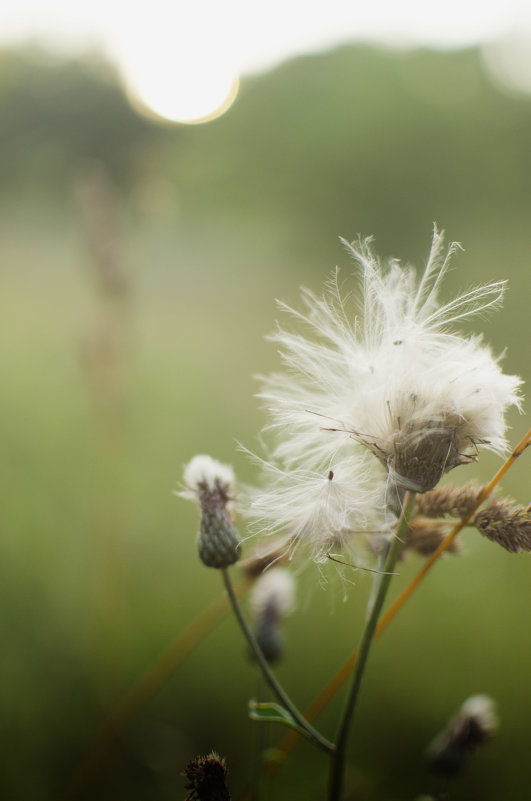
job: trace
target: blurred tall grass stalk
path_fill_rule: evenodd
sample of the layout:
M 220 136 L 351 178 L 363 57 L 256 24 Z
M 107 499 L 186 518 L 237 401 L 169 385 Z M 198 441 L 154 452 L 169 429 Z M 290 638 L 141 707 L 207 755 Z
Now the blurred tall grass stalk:
M 76 176 L 74 187 L 87 259 L 87 268 L 95 299 L 92 324 L 80 343 L 80 358 L 93 411 L 97 461 L 99 507 L 95 514 L 95 539 L 98 556 L 96 563 L 99 567 L 98 575 L 94 577 L 94 607 L 96 615 L 95 649 L 102 676 L 111 676 L 120 659 L 124 633 L 127 627 L 128 604 L 123 580 L 122 557 L 127 534 L 127 521 L 124 486 L 128 449 L 128 366 L 132 348 L 131 325 L 131 279 L 127 268 L 118 194 L 108 173 L 102 164 L 90 161 Z M 104 701 L 114 696 L 116 688 L 100 686 Z

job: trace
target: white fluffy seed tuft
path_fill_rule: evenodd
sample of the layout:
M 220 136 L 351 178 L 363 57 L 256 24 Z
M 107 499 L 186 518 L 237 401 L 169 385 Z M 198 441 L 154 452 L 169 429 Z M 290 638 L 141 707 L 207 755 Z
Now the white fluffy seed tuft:
M 519 377 L 504 375 L 498 361 L 479 337 L 462 337 L 451 330 L 458 320 L 501 305 L 505 282 L 495 282 L 471 290 L 443 305 L 438 303 L 438 292 L 456 244 L 442 257 L 442 235 L 436 229 L 425 273 L 417 285 L 414 272 L 393 260 L 384 268 L 372 252 L 370 239 L 346 245 L 358 263 L 362 290 L 359 298 L 343 297 L 336 274 L 322 298 L 303 290 L 304 312 L 280 306 L 307 329 L 302 334 L 279 328 L 272 338 L 276 343 L 287 371 L 264 378 L 261 396 L 272 418 L 269 427 L 277 437 L 271 456 L 286 467 L 329 462 L 354 451 L 353 439 L 374 454 L 385 468 L 392 484 L 421 493 L 431 489 L 449 469 L 476 459 L 478 449 L 484 447 L 501 453 L 506 447 L 505 412 L 510 405 L 519 405 Z
M 295 609 L 295 581 L 290 571 L 285 568 L 277 567 L 266 571 L 255 583 L 252 590 L 250 601 L 253 612 L 256 617 L 260 617 L 269 611 L 275 618 L 287 616 Z
M 184 472 L 184 482 L 187 488 L 180 495 L 195 498 L 200 491 L 207 490 L 211 492 L 221 491 L 229 498 L 233 496 L 235 480 L 233 469 L 230 465 L 220 463 L 208 455 L 195 455 L 185 467 Z
M 495 702 L 490 696 L 479 694 L 470 697 L 464 702 L 459 713 L 466 717 L 473 718 L 481 729 L 486 735 L 494 733 L 499 728 L 499 720 Z
M 282 534 L 289 549 L 303 542 L 317 561 L 324 561 L 333 550 L 354 550 L 353 561 L 357 564 L 364 533 L 390 533 L 395 503 L 406 489 L 421 493 L 431 490 L 448 470 L 476 460 L 480 448 L 502 453 L 507 448 L 505 415 L 510 406 L 519 407 L 520 378 L 503 374 L 498 359 L 479 336 L 461 336 L 454 328 L 459 321 L 500 306 L 505 288 L 503 280 L 474 288 L 445 303 L 439 303 L 439 292 L 451 257 L 459 246 L 454 243 L 444 253 L 442 233 L 435 228 L 426 270 L 418 281 L 413 269 L 393 260 L 383 266 L 373 252 L 370 238 L 345 245 L 357 263 L 359 291 L 345 294 L 340 287 L 337 272 L 321 297 L 303 289 L 303 311 L 280 305 L 295 323 L 292 331 L 279 326 L 271 338 L 278 346 L 284 369 L 262 379 L 260 396 L 271 418 L 263 433 L 269 444 L 265 460 L 261 460 L 263 479 L 260 486 L 248 492 L 243 508 L 255 533 Z

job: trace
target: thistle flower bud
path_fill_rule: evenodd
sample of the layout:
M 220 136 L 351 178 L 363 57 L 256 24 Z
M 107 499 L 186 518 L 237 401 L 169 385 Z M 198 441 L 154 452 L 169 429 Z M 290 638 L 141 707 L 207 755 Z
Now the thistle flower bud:
M 208 567 L 223 568 L 235 563 L 239 559 L 241 548 L 240 539 L 231 517 L 234 493 L 234 475 L 231 467 L 220 463 L 205 455 L 198 455 L 193 458 L 185 468 L 184 479 L 187 489 L 180 493 L 181 497 L 196 499 L 200 507 L 200 524 L 197 544 L 199 555 L 203 563 Z
M 492 502 L 474 517 L 474 524 L 479 532 L 488 539 L 497 543 L 509 552 L 516 553 L 522 551 L 531 551 L 531 512 L 522 506 L 515 505 L 507 499 Z
M 251 597 L 251 605 L 256 619 L 254 633 L 257 641 L 267 661 L 271 663 L 277 662 L 283 656 L 285 641 L 281 626 L 282 619 L 293 611 L 295 596 L 295 582 L 290 572 L 284 568 L 273 568 L 261 576 L 254 585 Z
M 493 735 L 499 724 L 494 702 L 488 695 L 475 695 L 465 701 L 455 717 L 450 721 L 448 725 L 433 741 L 427 749 L 427 756 L 432 770 L 447 776 L 455 774 L 460 770 L 467 755 L 475 750 Z

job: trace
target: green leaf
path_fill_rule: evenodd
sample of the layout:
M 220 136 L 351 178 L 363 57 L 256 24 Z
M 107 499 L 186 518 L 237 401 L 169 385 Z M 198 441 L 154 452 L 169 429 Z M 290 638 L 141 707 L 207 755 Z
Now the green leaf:
M 249 715 L 251 719 L 263 722 L 270 722 L 282 724 L 296 730 L 305 736 L 308 736 L 307 731 L 297 724 L 297 723 L 288 710 L 279 704 L 272 702 L 259 703 L 253 700 L 249 701 Z

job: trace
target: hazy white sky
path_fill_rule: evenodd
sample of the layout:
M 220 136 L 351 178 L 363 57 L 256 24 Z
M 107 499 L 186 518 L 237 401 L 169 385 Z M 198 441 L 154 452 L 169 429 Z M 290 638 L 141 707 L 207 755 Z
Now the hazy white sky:
M 498 40 L 510 34 L 528 34 L 531 42 L 531 0 L 402 0 L 193 0 L 143 0 L 135 2 L 120 0 L 68 0 L 17 0 L 0 4 L 0 44 L 36 38 L 71 51 L 88 46 L 99 46 L 117 63 L 130 87 L 153 106 L 153 94 L 178 96 L 186 91 L 197 98 L 208 87 L 217 86 L 221 98 L 233 87 L 235 75 L 262 70 L 298 53 L 314 51 L 338 43 L 356 40 L 378 41 L 398 45 L 420 44 L 441 47 L 452 47 Z M 520 47 L 521 60 L 526 61 L 528 43 Z

